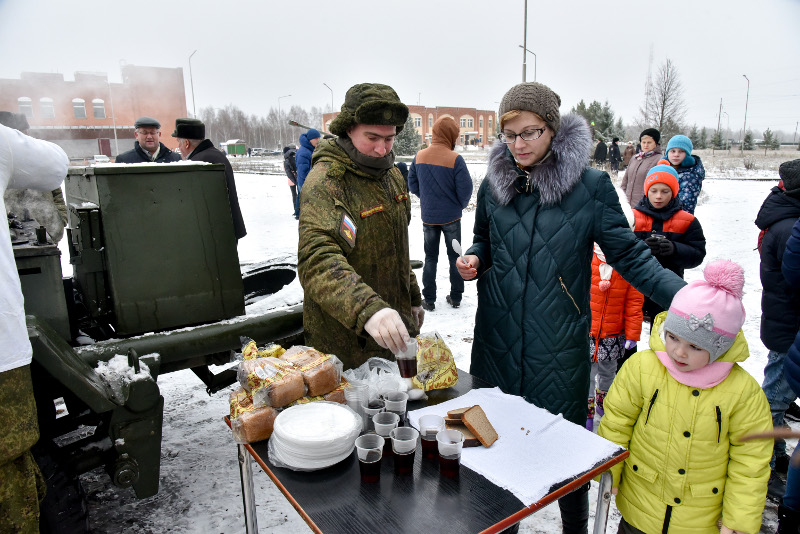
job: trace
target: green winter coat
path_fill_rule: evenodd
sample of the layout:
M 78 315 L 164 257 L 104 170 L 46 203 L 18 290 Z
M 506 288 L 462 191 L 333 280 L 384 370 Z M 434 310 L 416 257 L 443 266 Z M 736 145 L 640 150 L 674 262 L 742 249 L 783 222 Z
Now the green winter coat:
M 336 354 L 343 362 L 345 369 L 357 367 L 373 356 L 393 358 L 389 351 L 380 347 L 363 329 L 367 320 L 380 309 L 390 307 L 398 312 L 412 336 L 419 334 L 410 307 L 421 305 L 421 295 L 415 276 L 410 267 L 408 233 L 410 217 L 410 202 L 402 174 L 395 166 L 376 177 L 361 170 L 333 140 L 322 140 L 312 156 L 312 169 L 306 179 L 300 197 L 298 272 L 304 291 L 304 323 L 306 344 L 324 352 Z
M 593 243 L 599 243 L 610 265 L 638 290 L 666 307 L 685 282 L 659 265 L 647 246 L 632 233 L 607 173 L 587 168 L 591 137 L 585 120 L 576 115 L 565 115 L 551 143 L 552 153 L 529 175 L 518 169 L 506 146 L 498 142 L 491 150 L 487 175 L 478 194 L 473 244 L 467 253 L 479 256 L 478 303 L 470 372 L 509 393 L 522 396 L 534 404 L 584 426 L 586 418 L 586 395 L 589 385 L 590 284 Z
M 717 521 L 721 518 L 724 525 L 738 531 L 754 533 L 760 532 L 770 470 L 769 464 L 773 447 L 771 440 L 740 441 L 743 435 L 773 430 L 769 405 L 763 392 L 754 378 L 738 364 L 749 357 L 748 345 L 741 330 L 732 347 L 717 361 L 736 362 L 727 378 L 713 388 L 701 389 L 682 384 L 675 380 L 659 360 L 655 351 L 666 351 L 660 335 L 661 328 L 667 312 L 656 317 L 650 339 L 650 350 L 637 353 L 626 362 L 612 384 L 604 403 L 605 411 L 598 434 L 630 450 L 630 458 L 612 469 L 613 485 L 620 488 L 615 502 L 626 521 L 644 532 L 662 532 L 667 521 L 669 534 L 718 534 Z

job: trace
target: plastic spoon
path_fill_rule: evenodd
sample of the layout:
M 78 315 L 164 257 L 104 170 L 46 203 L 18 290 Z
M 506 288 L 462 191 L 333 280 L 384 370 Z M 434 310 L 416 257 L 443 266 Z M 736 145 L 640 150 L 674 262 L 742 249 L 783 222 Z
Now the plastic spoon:
M 458 254 L 462 261 L 465 265 L 469 265 L 464 258 L 461 246 L 457 239 L 454 238 L 452 241 L 452 247 L 454 251 Z

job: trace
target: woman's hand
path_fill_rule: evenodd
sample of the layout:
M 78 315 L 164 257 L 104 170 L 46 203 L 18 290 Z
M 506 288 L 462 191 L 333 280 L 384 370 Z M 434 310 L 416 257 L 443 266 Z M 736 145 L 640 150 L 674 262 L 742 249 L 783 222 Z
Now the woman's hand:
M 456 266 L 459 273 L 464 280 L 471 280 L 477 276 L 477 269 L 480 264 L 479 258 L 475 255 L 467 255 L 463 257 L 467 262 L 462 261 L 462 257 L 457 258 L 456 262 Z
M 720 533 L 723 534 L 747 534 L 743 532 L 731 529 L 723 524 L 720 529 Z

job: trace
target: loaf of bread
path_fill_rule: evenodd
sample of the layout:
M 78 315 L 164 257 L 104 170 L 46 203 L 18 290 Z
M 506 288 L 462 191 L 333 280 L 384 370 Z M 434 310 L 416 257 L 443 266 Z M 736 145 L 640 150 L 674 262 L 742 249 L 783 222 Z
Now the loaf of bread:
M 270 437 L 273 431 L 275 419 L 279 412 L 274 408 L 269 406 L 265 406 L 242 413 L 236 418 L 231 420 L 231 427 L 234 439 L 238 443 L 251 443 L 264 440 Z
M 306 389 L 301 372 L 296 369 L 289 363 L 274 357 L 266 357 L 244 360 L 239 364 L 238 377 L 240 385 L 252 395 L 255 407 L 268 406 L 278 408 L 286 405 L 306 395 Z
M 488 448 L 498 439 L 498 435 L 485 413 L 479 405 L 475 405 L 463 413 L 462 419 L 464 424 L 478 439 L 483 446 Z
M 303 346 L 294 346 L 281 355 L 280 359 L 290 363 L 301 372 L 308 391 L 308 396 L 318 396 L 327 394 L 336 388 L 340 383 L 343 365 L 336 356 L 322 353 L 312 348 Z
M 305 396 L 293 402 L 287 406 L 292 406 L 309 403 L 309 402 L 324 401 L 334 402 L 342 404 L 347 404 L 344 395 L 344 390 L 349 382 L 343 377 L 340 384 L 332 391 L 323 395 L 317 396 Z

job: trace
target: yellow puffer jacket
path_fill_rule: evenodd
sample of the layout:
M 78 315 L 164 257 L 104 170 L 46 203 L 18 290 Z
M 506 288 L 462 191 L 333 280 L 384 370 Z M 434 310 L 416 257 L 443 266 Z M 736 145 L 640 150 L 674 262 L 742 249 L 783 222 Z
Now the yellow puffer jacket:
M 721 517 L 724 525 L 737 531 L 756 533 L 760 531 L 770 470 L 769 466 L 773 445 L 769 440 L 740 441 L 744 435 L 772 430 L 772 420 L 766 397 L 755 379 L 737 364 L 720 384 L 706 390 L 684 385 L 675 380 L 659 360 L 655 352 L 666 350 L 660 335 L 666 312 L 656 317 L 650 340 L 650 350 L 637 353 L 624 365 L 612 384 L 605 401 L 605 412 L 598 434 L 630 450 L 629 459 L 613 468 L 614 486 L 619 488 L 615 503 L 626 521 L 646 533 L 668 532 L 674 534 L 718 533 L 717 522 Z M 741 330 L 733 345 L 718 361 L 742 362 L 750 355 L 747 343 Z

